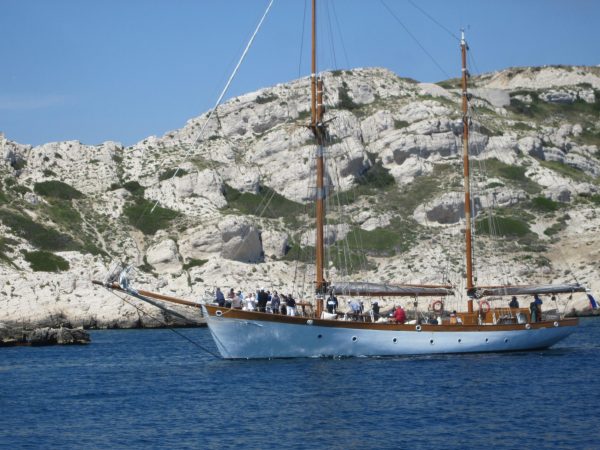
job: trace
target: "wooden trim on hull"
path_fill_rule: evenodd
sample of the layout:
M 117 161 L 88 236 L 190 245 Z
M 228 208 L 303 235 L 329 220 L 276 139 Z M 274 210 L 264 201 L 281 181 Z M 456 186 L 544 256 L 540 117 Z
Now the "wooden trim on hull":
M 203 305 L 210 318 L 246 320 L 283 323 L 288 324 L 307 325 L 307 321 L 312 321 L 311 325 L 326 327 L 368 330 L 411 331 L 420 332 L 453 332 L 506 331 L 529 329 L 540 329 L 544 328 L 578 326 L 579 318 L 569 318 L 552 321 L 546 321 L 524 324 L 504 324 L 470 325 L 457 324 L 453 325 L 441 325 L 421 324 L 418 331 L 416 325 L 388 323 L 331 320 L 300 316 L 291 316 L 227 308 L 211 305 Z

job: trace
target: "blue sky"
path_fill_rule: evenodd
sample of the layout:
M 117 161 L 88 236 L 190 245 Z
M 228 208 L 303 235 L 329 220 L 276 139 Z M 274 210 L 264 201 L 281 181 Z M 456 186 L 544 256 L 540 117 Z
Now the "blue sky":
M 151 135 L 162 135 L 212 107 L 269 0 L 2 0 L 0 7 L 0 129 L 9 139 L 28 144 L 75 139 L 91 145 L 112 139 L 130 145 Z M 320 0 L 319 36 L 323 44 L 319 53 L 320 69 L 378 66 L 389 68 L 400 75 L 424 81 L 437 81 L 460 74 L 458 42 L 413 5 L 419 6 L 455 35 L 464 26 L 472 50 L 473 74 L 517 66 L 555 64 L 600 65 L 600 2 L 589 0 L 384 0 L 402 24 L 388 12 L 381 0 Z M 302 45 L 305 0 L 277 0 L 227 97 L 308 75 L 308 16 Z M 402 23 L 427 52 L 403 29 Z

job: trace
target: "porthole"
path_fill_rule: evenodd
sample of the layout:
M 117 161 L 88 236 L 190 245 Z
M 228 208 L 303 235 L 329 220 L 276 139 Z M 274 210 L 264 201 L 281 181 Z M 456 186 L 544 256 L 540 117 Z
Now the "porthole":
M 223 315 L 223 312 L 221 310 L 217 310 L 215 314 L 219 317 Z
M 322 336 L 320 333 L 317 337 L 319 338 L 317 339 L 321 339 L 322 337 Z
M 429 342 L 431 342 L 429 343 L 433 345 L 434 344 L 434 340 L 432 339 L 431 338 Z
M 461 343 L 462 341 L 462 340 L 460 337 L 458 340 L 458 343 Z
M 358 338 L 355 336 L 353 336 L 352 339 L 353 342 L 356 342 Z
M 506 337 L 504 340 L 505 343 L 508 343 L 509 341 L 508 337 L 507 339 Z
M 314 320 L 310 319 L 308 320 L 307 320 L 306 324 L 309 325 L 313 325 L 313 321 Z
M 393 338 L 393 343 L 397 343 L 397 338 Z
M 487 344 L 489 342 L 489 338 L 486 338 L 485 341 Z
M 559 325 L 559 323 L 555 321 L 553 325 L 555 326 L 553 327 L 558 327 Z

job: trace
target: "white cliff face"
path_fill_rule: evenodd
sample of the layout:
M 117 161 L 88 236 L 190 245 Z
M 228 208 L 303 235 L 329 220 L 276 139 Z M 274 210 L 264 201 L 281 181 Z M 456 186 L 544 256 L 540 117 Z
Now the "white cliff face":
M 573 86 L 589 84 L 596 89 L 600 89 L 600 68 L 596 67 L 545 67 L 543 68 L 536 67 L 532 68 L 525 68 L 509 69 L 495 73 L 485 75 L 479 78 L 475 85 L 483 87 L 508 90 L 531 89 L 545 89 L 560 86 Z
M 128 148 L 112 142 L 90 147 L 74 141 L 45 144 L 35 147 L 14 143 L 1 136 L 0 189 L 0 321 L 47 323 L 60 320 L 91 326 L 157 326 L 161 324 L 106 290 L 91 284 L 91 279 L 103 279 L 111 263 L 119 260 L 140 267 L 133 276 L 135 286 L 198 300 L 216 286 L 250 291 L 262 286 L 311 296 L 311 285 L 300 283 L 298 273 L 313 270 L 289 254 L 300 246 L 314 247 L 314 231 L 306 231 L 312 221 L 315 146 L 309 124 L 307 77 L 232 99 L 218 107 L 218 121 L 205 113 L 161 137 L 152 136 Z M 459 90 L 433 84 L 411 82 L 381 68 L 324 73 L 329 145 L 325 148 L 328 222 L 325 240 L 336 249 L 362 245 L 371 268 L 355 268 L 356 279 L 403 283 L 435 283 L 446 277 L 462 282 L 462 232 L 464 225 L 462 182 L 462 126 Z M 600 70 L 596 68 L 553 68 L 511 69 L 474 78 L 471 137 L 474 217 L 490 206 L 525 220 L 542 250 L 523 249 L 526 244 L 494 251 L 493 239 L 479 235 L 480 278 L 497 283 L 498 269 L 509 262 L 513 282 L 570 281 L 573 275 L 596 291 L 600 288 L 598 258 L 600 218 L 596 199 L 600 192 L 599 127 L 593 108 L 600 99 Z M 24 254 L 40 249 L 34 234 L 46 233 L 57 242 L 49 251 L 69 262 L 68 271 L 34 272 Z M 75 200 L 55 199 L 36 193 L 36 182 L 56 180 L 80 191 L 84 197 Z M 179 213 L 156 228 L 140 226 L 160 221 L 151 212 L 132 209 L 140 201 Z M 516 100 L 529 107 L 543 106 L 559 112 L 555 116 L 518 113 L 514 106 Z M 155 308 L 132 300 L 134 304 L 163 321 L 171 319 Z M 554 211 L 533 210 L 532 201 L 539 196 L 547 200 Z M 301 204 L 297 211 L 273 215 L 284 202 Z M 327 266 L 327 279 L 344 276 L 345 267 Z M 383 186 L 369 176 L 378 171 L 389 176 Z M 476 171 L 485 166 L 493 172 L 483 179 Z M 381 247 L 380 241 L 392 235 L 401 237 Z M 580 112 L 570 115 L 561 109 L 576 106 Z M 457 309 L 466 299 L 458 295 Z

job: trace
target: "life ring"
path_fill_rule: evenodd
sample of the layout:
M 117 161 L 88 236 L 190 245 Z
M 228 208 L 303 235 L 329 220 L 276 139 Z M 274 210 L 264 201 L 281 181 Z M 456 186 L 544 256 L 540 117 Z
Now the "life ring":
M 479 302 L 479 306 L 480 310 L 484 313 L 486 313 L 490 311 L 491 307 L 489 302 L 485 300 Z
M 442 300 L 438 300 L 434 302 L 433 302 L 431 306 L 432 310 L 437 313 L 441 313 L 444 309 L 444 304 Z

